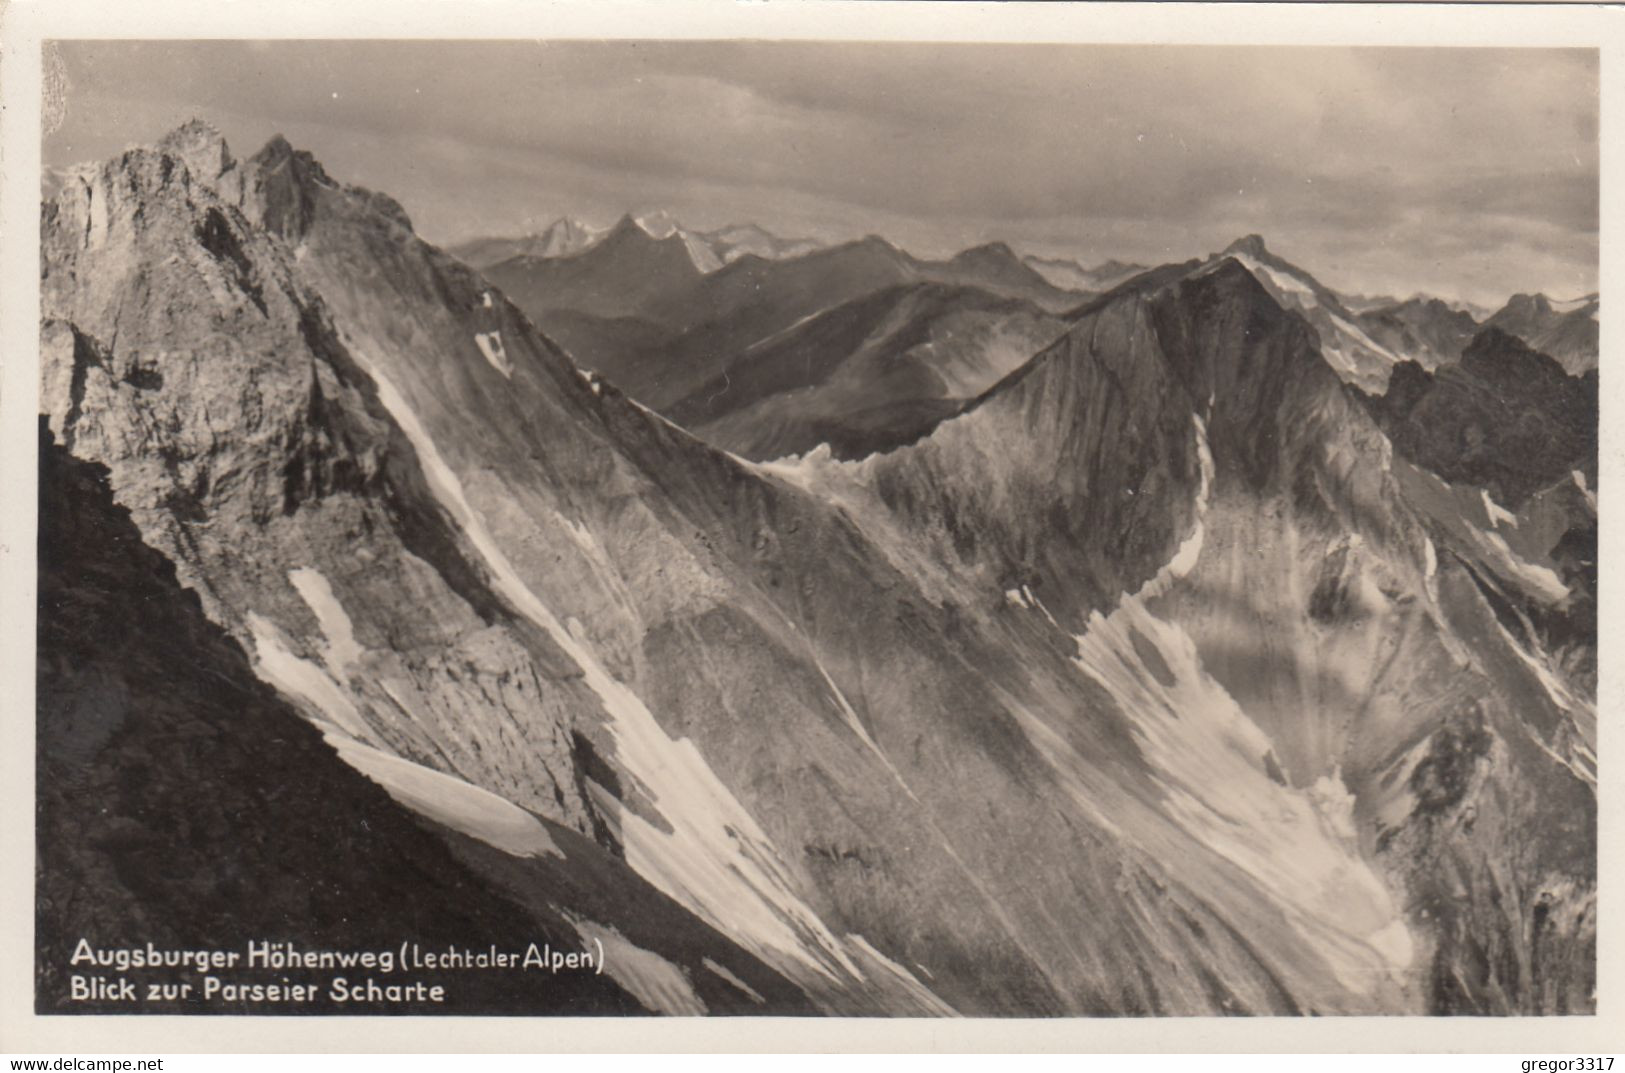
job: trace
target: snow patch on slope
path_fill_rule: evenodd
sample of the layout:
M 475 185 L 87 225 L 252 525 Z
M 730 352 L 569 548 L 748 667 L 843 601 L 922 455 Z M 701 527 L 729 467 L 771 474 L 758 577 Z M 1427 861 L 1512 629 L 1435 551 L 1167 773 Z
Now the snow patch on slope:
M 1201 416 L 1192 414 L 1199 471 L 1199 484 L 1195 500 L 1193 529 L 1181 544 L 1170 562 L 1140 590 L 1140 596 L 1149 599 L 1161 593 L 1177 579 L 1187 576 L 1196 566 L 1201 554 L 1205 537 L 1205 517 L 1210 506 L 1215 473 L 1215 467 L 1208 440 L 1205 422 Z
M 835 983 L 838 971 L 861 976 L 839 941 L 801 899 L 782 856 L 756 822 L 713 773 L 691 740 L 669 738 L 635 692 L 614 678 L 524 582 L 466 496 L 461 483 L 403 395 L 357 347 L 352 351 L 376 383 L 380 400 L 412 443 L 432 492 L 462 530 L 489 570 L 495 588 L 525 617 L 544 631 L 582 671 L 582 681 L 599 699 L 616 745 L 615 757 L 640 784 L 671 830 L 662 830 L 629 809 L 621 812 L 621 830 L 627 863 L 659 889 L 769 963 L 791 972 L 813 972 Z
M 813 659 L 817 668 L 827 684 L 847 726 L 877 758 L 907 795 L 918 804 L 918 799 L 889 758 L 881 749 L 864 726 L 844 694 L 815 655 Z
M 1240 264 L 1265 286 L 1284 308 L 1298 310 L 1306 314 L 1320 332 L 1322 355 L 1344 380 L 1370 386 L 1375 374 L 1369 367 L 1363 369 L 1359 351 L 1363 351 L 1389 367 L 1403 360 L 1396 354 L 1370 337 L 1364 330 L 1335 309 L 1321 302 L 1312 281 L 1263 262 L 1242 251 L 1225 255 Z M 1213 265 L 1223 264 L 1223 258 L 1218 258 Z
M 1575 469 L 1571 474 L 1573 482 L 1582 495 L 1588 507 L 1594 515 L 1597 511 L 1598 507 L 1596 494 L 1589 489 L 1587 481 L 1583 472 Z
M 927 988 L 907 969 L 878 950 L 860 934 L 847 934 L 846 941 L 869 960 L 896 978 L 907 994 L 920 1004 L 925 1013 L 935 1016 L 958 1016 L 958 1012 Z
M 402 806 L 515 856 L 563 856 L 537 817 L 497 795 L 451 776 L 383 751 L 358 739 L 375 738 L 349 696 L 323 667 L 292 654 L 278 626 L 252 611 L 249 616 L 255 674 L 285 695 L 313 707 L 320 714 L 313 720 L 324 732 L 324 738 L 348 765 L 381 786 Z M 328 633 L 328 665 L 336 673 L 360 651 L 349 636 L 349 622 L 320 572 L 304 567 L 290 575 Z M 343 616 L 342 626 L 334 625 L 334 615 Z
M 1144 754 L 1168 794 L 1169 812 L 1199 841 L 1244 870 L 1281 907 L 1291 925 L 1322 954 L 1343 986 L 1354 993 L 1369 994 L 1382 978 L 1408 968 L 1413 952 L 1404 924 L 1385 887 L 1360 857 L 1352 822 L 1352 800 L 1339 779 L 1324 778 L 1304 793 L 1270 779 L 1263 758 L 1276 751 L 1273 743 L 1204 667 L 1194 642 L 1182 628 L 1152 615 L 1139 594 L 1126 596 L 1108 617 L 1095 612 L 1078 642 L 1077 665 L 1112 695 L 1132 720 Z M 1156 651 L 1164 666 L 1148 668 L 1135 641 Z
M 702 274 L 708 274 L 721 268 L 723 263 L 712 248 L 702 238 L 682 230 L 681 236 L 691 261 Z
M 591 390 L 595 396 L 602 397 L 602 381 L 594 370 L 578 368 L 575 370 L 577 375 Z
M 521 857 L 564 856 L 538 818 L 504 798 L 455 777 L 376 749 L 334 731 L 325 737 L 347 764 L 383 787 L 396 802 L 435 821 L 510 854 Z
M 512 378 L 513 367 L 506 354 L 502 338 L 500 332 L 493 331 L 489 333 L 477 333 L 474 337 L 476 343 L 488 363 L 505 377 Z
M 1487 489 L 1481 490 L 1482 501 L 1490 526 L 1498 528 L 1503 523 L 1515 528 L 1519 525 L 1517 517 L 1494 501 Z
M 603 952 L 601 969 L 628 991 L 647 1009 L 674 1016 L 699 1016 L 709 1012 L 683 968 L 658 954 L 634 944 L 613 927 L 566 914 L 571 925 L 586 942 L 600 944 Z
M 1594 749 L 1596 726 L 1596 710 L 1590 703 L 1574 695 L 1550 668 L 1542 652 L 1530 653 L 1498 619 L 1493 623 L 1509 648 L 1531 671 L 1555 705 L 1566 712 L 1576 737 L 1571 743 L 1576 756 L 1565 757 L 1545 741 L 1534 727 L 1521 720 L 1513 721 L 1524 730 L 1528 739 L 1555 761 L 1568 769 L 1579 779 L 1594 788 L 1597 784 L 1596 756 Z
M 820 478 L 826 477 L 831 469 L 852 464 L 837 462 L 828 443 L 822 443 L 801 455 L 791 455 L 772 461 L 756 463 L 741 459 L 741 463 L 759 473 L 777 478 L 815 495 L 819 495 Z
M 253 667 L 257 676 L 284 694 L 316 709 L 330 725 L 335 725 L 353 737 L 370 739 L 372 734 L 351 699 L 323 668 L 294 654 L 276 624 L 254 612 L 249 612 L 248 623 L 253 643 Z
M 1499 619 L 1493 619 L 1494 625 L 1507 646 L 1532 673 L 1555 706 L 1565 713 L 1573 733 L 1567 742 L 1574 755 L 1565 757 L 1549 745 L 1531 725 L 1519 720 L 1529 738 L 1551 757 L 1570 769 L 1580 779 L 1595 787 L 1597 779 L 1596 757 L 1595 752 L 1597 717 L 1595 704 L 1571 690 L 1554 669 L 1550 655 L 1538 644 L 1523 645 Z
M 701 963 L 704 968 L 720 978 L 758 1004 L 765 1004 L 766 1000 L 762 995 L 730 970 L 708 957 L 702 957 Z
M 329 669 L 336 675 L 343 675 L 357 662 L 364 650 L 355 640 L 351 621 L 326 578 L 320 571 L 308 566 L 289 571 L 289 580 L 316 617 L 327 641 L 324 659 Z
M 1376 342 L 1357 325 L 1334 313 L 1329 316 L 1332 322 L 1341 334 L 1345 335 L 1355 343 L 1393 365 L 1399 363 L 1402 359 L 1392 351 Z
M 1498 533 L 1481 531 L 1470 527 L 1468 529 L 1496 572 L 1506 579 L 1517 583 L 1549 604 L 1560 602 L 1569 595 L 1569 590 L 1553 569 L 1529 562 L 1514 552 Z

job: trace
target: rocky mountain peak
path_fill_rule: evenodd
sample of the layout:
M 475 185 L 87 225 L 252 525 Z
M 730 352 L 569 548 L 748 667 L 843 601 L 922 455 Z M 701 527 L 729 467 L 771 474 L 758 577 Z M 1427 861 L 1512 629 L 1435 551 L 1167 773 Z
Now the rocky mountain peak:
M 736 243 L 753 239 L 774 240 L 776 236 L 758 224 L 750 222 L 729 224 L 712 232 L 712 237 L 731 241 Z
M 1550 300 L 1543 294 L 1518 293 L 1512 296 L 1508 301 L 1505 308 L 1507 312 L 1525 316 L 1533 314 L 1542 315 L 1549 314 L 1551 310 Z
M 591 229 L 585 222 L 572 215 L 565 215 L 556 220 L 543 231 L 533 237 L 543 237 L 555 234 L 563 236 L 574 236 L 588 233 Z
M 986 264 L 990 265 L 1019 264 L 1019 259 L 1009 245 L 1002 241 L 995 241 L 964 250 L 953 257 L 953 262 L 963 264 Z
M 212 182 L 236 165 L 223 135 L 206 121 L 194 118 L 166 135 L 158 144 L 158 150 L 180 158 L 195 178 L 204 182 Z
M 674 234 L 661 238 L 654 237 L 631 213 L 622 216 L 604 237 L 581 252 L 582 256 L 591 255 L 594 259 L 619 261 L 623 258 L 629 259 L 629 264 L 639 259 L 655 258 L 657 263 L 670 267 L 680 261 L 689 262 L 689 256 L 682 238 Z
M 296 149 L 278 132 L 250 160 L 261 218 L 268 229 L 287 237 L 301 236 L 308 227 L 315 200 L 315 186 L 333 188 L 337 186 L 310 152 Z
M 262 166 L 274 166 L 292 157 L 296 151 L 284 135 L 279 132 L 272 135 L 252 159 Z
M 666 210 L 658 210 L 633 218 L 629 215 L 626 219 L 634 219 L 634 224 L 650 236 L 658 240 L 668 238 L 682 230 L 681 224 Z
M 625 213 L 612 226 L 606 236 L 605 241 L 624 241 L 630 238 L 659 241 L 643 227 L 631 213 Z
M 1270 252 L 1266 247 L 1263 237 L 1256 233 L 1251 233 L 1234 241 L 1224 249 L 1223 255 L 1228 255 L 1242 254 L 1259 259 L 1263 259 L 1271 256 Z

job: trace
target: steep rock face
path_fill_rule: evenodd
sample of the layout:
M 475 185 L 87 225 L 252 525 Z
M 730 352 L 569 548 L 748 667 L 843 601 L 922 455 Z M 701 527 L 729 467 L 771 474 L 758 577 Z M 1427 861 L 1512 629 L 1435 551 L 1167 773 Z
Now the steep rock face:
M 94 170 L 47 209 L 45 410 L 77 455 L 105 460 L 115 495 L 268 676 L 357 763 L 362 743 L 522 804 L 554 822 L 558 842 L 599 846 L 829 1011 L 1011 1013 L 1351 1012 L 1426 1008 L 1439 973 L 1476 980 L 1471 943 L 1497 905 L 1514 939 L 1534 897 L 1549 895 L 1536 973 L 1496 987 L 1518 1009 L 1537 1009 L 1549 992 L 1582 1009 L 1590 936 L 1586 785 L 1560 761 L 1573 714 L 1540 696 L 1533 654 L 1473 592 L 1424 600 L 1429 578 L 1486 559 L 1448 494 L 1425 516 L 1409 502 L 1377 432 L 1315 352 L 1312 333 L 1234 263 L 1171 267 L 1080 311 L 1068 335 L 918 444 L 850 466 L 819 459 L 751 467 L 704 445 L 574 366 L 478 275 L 415 238 L 379 199 L 286 166 L 271 150 L 238 177 L 210 188 L 171 152 L 137 152 Z M 1440 658 L 1483 699 L 1492 747 L 1464 750 L 1505 795 L 1473 797 L 1477 818 L 1462 853 L 1473 899 L 1452 947 L 1411 901 L 1424 848 L 1381 856 L 1378 809 L 1401 847 L 1427 817 L 1371 780 L 1438 732 L 1431 701 L 1400 728 L 1365 716 L 1356 688 L 1299 726 L 1269 690 L 1335 678 L 1334 653 L 1373 644 L 1398 618 L 1415 624 L 1417 656 L 1367 689 L 1390 706 Z M 1491 896 L 1478 866 L 1546 821 L 1548 768 L 1577 781 L 1569 852 L 1508 865 L 1517 897 Z M 430 654 L 477 638 L 521 661 L 524 703 L 462 662 L 436 663 Z M 1271 662 L 1253 690 L 1224 613 L 1260 591 L 1282 602 L 1252 617 L 1239 646 L 1267 654 L 1301 633 L 1317 642 Z M 1284 517 L 1266 561 L 1249 556 L 1258 519 Z M 493 876 L 516 856 L 489 842 L 464 847 Z M 537 760 L 530 736 L 569 742 L 565 757 Z M 172 394 L 193 364 L 228 374 Z M 1338 778 L 1345 742 L 1358 742 L 1364 767 Z M 1478 643 L 1499 646 L 1493 663 L 1461 658 Z M 1487 985 L 1461 1006 L 1491 1009 Z M 400 575 L 426 595 L 402 602 Z M 191 309 L 159 296 L 199 294 Z
M 1081 315 L 1064 338 L 987 393 L 973 408 L 917 446 L 865 462 L 865 479 L 893 513 L 913 521 L 935 540 L 945 560 L 962 559 L 1003 587 L 1042 578 L 1046 605 L 1072 623 L 1142 585 L 1172 554 L 1182 533 L 1189 531 L 1201 475 L 1199 444 L 1222 444 L 1250 484 L 1265 481 L 1274 462 L 1267 449 L 1280 432 L 1275 411 L 1293 377 L 1325 376 L 1325 367 L 1304 357 L 1314 341 L 1301 320 L 1285 316 L 1240 266 L 1228 260 L 1207 274 L 1102 300 Z M 1226 408 L 1214 411 L 1212 400 L 1223 397 Z
M 1398 367 L 1386 393 L 1370 405 L 1401 454 L 1450 481 L 1479 485 L 1508 507 L 1517 508 L 1536 490 L 1562 480 L 1576 469 L 1594 479 L 1597 465 L 1598 381 L 1595 370 L 1580 378 L 1569 376 L 1557 362 L 1493 327 L 1475 337 L 1458 360 L 1429 373 L 1412 364 Z
M 1597 367 L 1599 355 L 1599 300 L 1596 294 L 1568 302 L 1555 302 L 1541 294 L 1532 295 L 1520 294 L 1512 297 L 1505 306 L 1487 319 L 1484 324 L 1517 337 L 1534 350 L 1552 357 L 1571 375 L 1580 376 Z
M 389 786 L 402 769 L 376 755 L 421 763 L 625 851 L 609 805 L 592 800 L 605 784 L 634 798 L 645 788 L 593 770 L 605 703 L 565 651 L 574 642 L 566 630 L 550 635 L 524 614 L 503 575 L 446 503 L 445 474 L 425 469 L 410 435 L 334 333 L 321 304 L 292 277 L 328 199 L 349 207 L 387 244 L 405 239 L 421 258 L 429 254 L 373 196 L 329 183 L 274 142 L 250 167 L 250 183 L 217 190 L 195 180 L 178 156 L 137 150 L 86 174 L 47 210 L 43 408 L 75 453 L 107 463 L 117 495 L 218 621 L 255 654 L 255 668 L 344 744 L 343 755 Z M 397 273 L 394 278 L 430 289 L 410 296 L 413 305 L 445 304 L 449 285 L 467 287 L 460 307 L 484 310 L 478 278 L 463 269 L 455 276 Z M 473 362 L 495 374 L 506 303 L 458 341 Z M 587 537 L 555 514 L 551 523 L 559 542 L 578 558 L 592 550 Z M 226 193 L 282 233 L 280 240 L 252 225 Z M 388 261 L 372 259 L 360 279 L 389 270 Z M 591 393 L 558 358 L 560 370 L 583 396 Z
M 319 300 L 296 285 L 287 256 L 169 153 L 137 150 L 78 177 L 46 212 L 42 405 L 56 433 L 76 454 L 109 466 L 115 490 L 153 545 L 178 564 L 183 583 L 199 592 L 210 615 L 254 652 L 267 672 L 325 693 L 324 676 L 357 673 L 379 705 L 404 705 L 416 717 L 374 723 L 345 703 L 326 714 L 357 740 L 460 771 L 489 755 L 484 788 L 585 832 L 596 822 L 571 756 L 572 689 L 557 653 L 544 643 L 526 645 L 503 626 L 508 616 L 460 547 L 461 538 L 436 512 L 421 471 L 367 381 L 336 340 Z M 299 159 L 275 151 L 242 195 L 279 228 L 307 226 L 316 181 L 298 182 Z
M 195 596 L 181 589 L 170 563 L 146 547 L 127 513 L 112 503 L 104 469 L 72 459 L 48 434 L 42 435 L 38 680 L 38 957 L 41 1012 L 123 1012 L 119 1003 L 68 1002 L 69 961 L 81 936 L 99 947 L 242 950 L 249 941 L 294 939 L 312 949 L 394 949 L 405 938 L 441 946 L 493 942 L 522 949 L 530 940 L 577 946 L 572 928 L 551 908 L 530 911 L 492 891 L 423 824 L 341 760 L 320 734 L 254 676 L 241 649 L 205 617 Z M 424 978 L 446 986 L 455 1012 L 643 1012 L 612 980 L 588 976 L 568 990 L 537 977 L 441 972 Z M 427 1014 L 429 1003 L 395 1010 L 376 1002 L 357 1012 Z M 334 1012 L 325 990 L 314 1008 Z M 264 972 L 255 982 L 276 982 L 278 973 Z M 241 1003 L 219 1012 L 247 1012 Z

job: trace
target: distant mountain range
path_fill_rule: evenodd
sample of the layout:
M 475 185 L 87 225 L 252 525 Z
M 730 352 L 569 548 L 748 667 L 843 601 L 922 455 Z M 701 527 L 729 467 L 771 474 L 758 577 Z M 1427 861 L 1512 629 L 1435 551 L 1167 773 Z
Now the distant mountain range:
M 588 364 L 619 372 L 636 396 L 641 380 L 623 369 L 631 353 L 668 341 L 650 307 L 651 293 L 704 303 L 707 297 L 671 253 L 680 244 L 695 272 L 706 276 L 744 257 L 773 261 L 795 260 L 820 249 L 853 247 L 851 242 L 828 248 L 813 240 L 785 240 L 754 224 L 738 224 L 707 232 L 690 231 L 665 212 L 625 217 L 610 228 L 594 228 L 567 215 L 536 236 L 479 239 L 451 248 L 454 255 L 486 271 L 530 314 L 552 330 Z M 1481 324 L 1498 327 L 1555 358 L 1577 376 L 1597 361 L 1597 295 L 1559 302 L 1542 295 L 1515 295 L 1501 311 L 1420 294 L 1407 298 L 1339 294 L 1265 248 L 1261 238 L 1249 235 L 1223 252 L 1250 261 L 1277 299 L 1299 310 L 1317 327 L 1333 361 L 1366 390 L 1381 391 L 1389 368 L 1399 360 L 1414 360 L 1428 369 L 1456 359 Z M 1071 259 L 1016 255 L 1006 244 L 996 242 L 964 251 L 944 262 L 921 261 L 886 243 L 907 267 L 892 280 L 923 279 L 978 287 L 996 295 L 1024 297 L 1055 315 L 1150 270 L 1143 265 L 1110 259 L 1091 268 Z M 644 270 L 658 277 L 594 299 L 594 279 L 618 279 L 623 270 L 594 258 L 564 266 L 540 263 L 577 257 L 616 235 L 615 251 L 638 245 L 632 231 L 659 243 Z
M 204 123 L 69 173 L 42 207 L 36 986 L 40 1010 L 106 1010 L 63 1000 L 65 950 L 85 933 L 230 949 L 270 933 L 300 944 L 516 944 L 600 952 L 602 973 L 446 973 L 451 1002 L 387 1012 L 1077 1017 L 1594 1014 L 1597 982 L 1597 372 L 1578 376 L 1510 331 L 1425 300 L 1359 310 L 1250 235 L 1212 257 L 1132 271 L 1101 292 L 1070 291 L 999 242 L 932 262 L 876 237 L 775 258 L 749 251 L 705 272 L 680 230 L 627 219 L 567 256 L 521 249 L 479 269 L 420 239 L 401 204 L 341 179 L 279 137 L 242 160 Z M 1567 342 L 1573 309 L 1534 299 L 1509 305 L 1504 323 Z
M 783 239 L 754 224 L 733 224 L 708 232 L 693 231 L 682 226 L 667 213 L 661 212 L 643 216 L 626 216 L 617 225 L 597 229 L 571 216 L 561 217 L 541 233 L 517 238 L 493 237 L 473 240 L 451 247 L 450 252 L 477 268 L 485 268 L 515 258 L 560 258 L 584 252 L 629 221 L 655 240 L 679 238 L 698 271 L 711 272 L 747 254 L 772 260 L 796 256 L 818 249 L 821 244 L 812 239 Z
M 1425 303 L 1437 300 L 1453 311 L 1466 313 L 1481 323 L 1493 313 L 1495 309 L 1458 299 L 1439 298 L 1419 292 L 1403 300 L 1390 295 L 1371 296 L 1346 293 L 1342 294 L 1344 304 L 1350 310 L 1361 314 L 1383 308 L 1412 303 Z
M 595 370 L 647 405 L 664 412 L 779 336 L 821 316 L 819 331 L 849 314 L 864 321 L 875 307 L 841 311 L 842 307 L 893 289 L 929 283 L 944 289 L 929 303 L 931 320 L 958 325 L 959 335 L 944 343 L 970 364 L 992 368 L 1008 365 L 1008 344 L 1042 342 L 1044 320 L 1082 303 L 1088 296 L 1054 287 L 1001 242 L 973 248 L 944 261 L 921 261 L 876 236 L 778 259 L 744 253 L 714 272 L 700 272 L 675 232 L 659 239 L 628 216 L 584 251 L 563 258 L 519 256 L 486 267 L 483 273 L 543 329 L 555 335 L 582 366 Z M 963 317 L 950 321 L 940 299 L 963 306 Z M 802 445 L 801 435 L 772 440 Z M 932 394 L 929 406 L 938 407 L 946 396 Z M 764 441 L 747 436 L 753 453 Z

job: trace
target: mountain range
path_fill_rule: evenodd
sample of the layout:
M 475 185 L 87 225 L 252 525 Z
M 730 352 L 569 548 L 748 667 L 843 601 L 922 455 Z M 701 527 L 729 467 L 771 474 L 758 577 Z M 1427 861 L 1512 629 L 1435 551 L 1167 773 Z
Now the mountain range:
M 747 254 L 772 260 L 796 256 L 816 250 L 821 244 L 812 239 L 784 239 L 755 224 L 732 224 L 707 232 L 687 229 L 665 212 L 640 216 L 627 215 L 615 226 L 598 229 L 572 216 L 561 217 L 540 233 L 519 238 L 491 237 L 475 239 L 452 246 L 449 251 L 472 266 L 483 269 L 517 257 L 535 259 L 567 257 L 584 252 L 628 222 L 655 240 L 679 237 L 698 271 L 711 272 Z
M 871 316 L 881 291 L 923 284 L 954 290 L 960 329 L 950 348 L 966 353 L 970 365 L 1005 368 L 1009 359 L 998 352 L 1008 338 L 1041 343 L 1042 322 L 1080 304 L 1089 296 L 1056 288 L 1001 242 L 973 248 L 944 261 L 921 261 L 877 236 L 777 259 L 745 254 L 710 273 L 698 270 L 676 233 L 657 240 L 628 216 L 604 238 L 580 254 L 562 258 L 515 257 L 484 269 L 484 274 L 534 322 L 566 348 L 578 365 L 598 371 L 640 402 L 660 412 L 720 379 L 752 353 L 778 344 L 819 317 L 826 332 L 841 320 Z M 910 338 L 933 331 L 929 324 L 890 329 Z M 835 329 L 855 347 L 860 341 L 858 323 Z M 951 310 L 930 302 L 923 314 L 939 322 Z M 943 391 L 921 388 L 915 401 L 943 400 Z M 746 401 L 728 397 L 722 407 L 730 411 Z M 784 442 L 801 443 L 802 433 Z
M 603 976 L 451 987 L 456 1012 L 824 1013 L 878 1015 L 1551 1014 L 1592 1012 L 1596 999 L 1596 384 L 1506 328 L 1469 329 L 1447 309 L 1388 310 L 1377 323 L 1250 236 L 1211 258 L 1135 272 L 1096 295 L 1058 287 L 1001 243 L 925 262 L 876 237 L 776 259 L 748 252 L 706 273 L 676 231 L 658 238 L 631 219 L 569 257 L 522 252 L 479 269 L 421 240 L 389 196 L 343 183 L 280 137 L 242 161 L 204 124 L 67 174 L 42 209 L 40 743 L 42 853 L 36 909 L 39 1005 L 61 1007 L 57 956 L 76 937 L 230 944 L 268 925 L 230 910 L 245 889 L 309 942 L 370 942 L 407 932 L 477 946 L 541 935 L 561 947 L 603 945 Z

